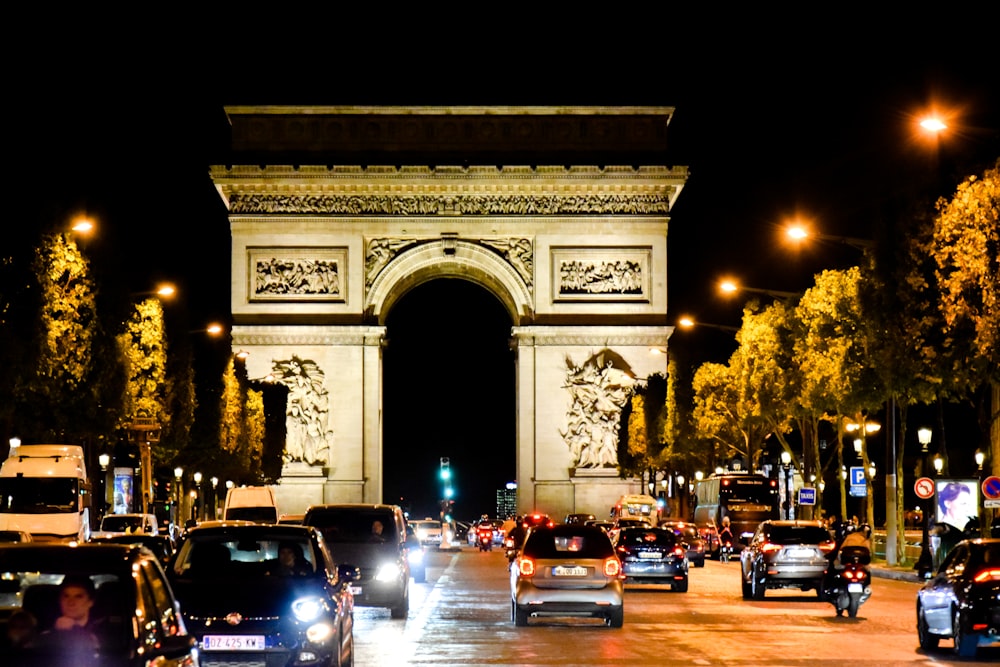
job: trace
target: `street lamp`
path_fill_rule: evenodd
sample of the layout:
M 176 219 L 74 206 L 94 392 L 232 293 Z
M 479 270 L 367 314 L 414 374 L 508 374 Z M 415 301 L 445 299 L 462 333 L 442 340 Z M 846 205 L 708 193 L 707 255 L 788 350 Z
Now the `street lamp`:
M 799 294 L 794 292 L 748 287 L 740 285 L 729 279 L 724 279 L 719 284 L 719 289 L 723 292 L 729 294 L 733 294 L 739 291 L 765 294 L 766 295 L 776 299 L 784 299 L 793 297 Z
M 786 229 L 786 236 L 793 241 L 797 242 L 805 240 L 809 238 L 814 238 L 819 240 L 842 243 L 863 251 L 874 247 L 874 241 L 860 238 L 831 235 L 813 232 L 803 225 L 797 223 L 788 226 Z
M 983 469 L 983 465 L 985 460 L 985 454 L 981 450 L 977 450 L 975 454 L 975 461 L 977 465 L 977 471 L 981 473 Z
M 935 469 L 937 475 L 941 474 L 944 466 L 944 462 L 943 458 L 939 455 L 935 455 L 933 459 L 933 465 Z
M 217 486 L 219 481 L 219 477 L 213 476 L 210 480 L 212 487 L 213 492 L 212 496 L 213 500 L 212 508 L 213 506 L 212 519 L 217 519 L 217 506 L 218 502 L 217 493 Z
M 791 519 L 792 497 L 792 491 L 791 456 L 788 451 L 782 451 L 781 456 L 781 461 L 785 476 L 785 519 Z
M 925 427 L 921 427 L 917 432 L 918 440 L 922 447 L 921 451 L 927 454 L 929 445 L 932 438 L 932 429 Z
M 182 497 L 183 499 L 181 485 L 184 469 L 179 466 L 174 468 L 174 473 L 176 489 L 176 497 L 177 505 L 175 513 L 175 524 L 181 521 L 184 515 L 181 511 Z
M 197 514 L 200 515 L 199 506 L 204 504 L 201 501 L 201 484 L 203 477 L 201 472 L 196 471 L 192 476 L 196 486 L 194 493 L 191 494 L 195 499 L 195 506 L 192 510 L 193 515 Z M 193 517 L 194 518 L 200 518 L 198 517 Z
M 740 328 L 733 326 L 722 325 L 699 322 L 685 315 L 678 320 L 678 326 L 684 329 L 689 329 L 695 327 L 701 327 L 712 328 L 730 332 L 738 332 Z

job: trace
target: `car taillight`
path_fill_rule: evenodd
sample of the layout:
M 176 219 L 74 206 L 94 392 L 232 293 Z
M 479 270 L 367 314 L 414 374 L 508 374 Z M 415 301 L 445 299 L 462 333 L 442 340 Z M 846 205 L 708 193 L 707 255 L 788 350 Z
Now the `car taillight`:
M 821 551 L 825 553 L 832 552 L 835 548 L 835 542 L 831 541 L 827 542 L 823 542 L 818 545 Z
M 675 547 L 673 551 L 674 555 L 678 557 L 678 558 L 682 558 L 684 556 L 685 552 L 683 548 L 681 547 Z
M 505 547 L 510 548 L 514 547 L 513 546 L 513 539 L 511 538 L 507 538 L 504 542 Z
M 618 577 L 621 572 L 621 564 L 618 558 L 609 558 L 604 561 L 604 574 L 608 577 Z
M 618 546 L 616 550 L 618 552 L 623 554 L 627 554 L 628 552 L 627 548 L 624 546 Z
M 765 553 L 780 551 L 783 547 L 783 545 L 771 543 L 764 543 L 761 547 L 761 551 Z
M 535 565 L 533 560 L 529 558 L 521 558 L 518 562 L 518 569 L 520 577 L 532 577 L 535 572 Z
M 975 575 L 974 580 L 977 583 L 982 583 L 989 580 L 1000 580 L 1000 569 L 995 568 L 993 569 L 987 569 L 982 571 Z

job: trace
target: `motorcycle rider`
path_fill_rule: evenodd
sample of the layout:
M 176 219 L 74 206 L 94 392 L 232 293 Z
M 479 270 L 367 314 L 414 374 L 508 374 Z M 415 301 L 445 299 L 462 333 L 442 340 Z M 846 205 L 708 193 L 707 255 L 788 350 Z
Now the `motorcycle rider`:
M 829 593 L 832 589 L 838 572 L 843 569 L 844 565 L 842 557 L 845 548 L 856 554 L 861 550 L 864 557 L 870 558 L 871 548 L 870 536 L 872 531 L 867 524 L 863 524 L 851 530 L 849 529 L 828 556 L 830 563 L 828 567 L 823 586 L 825 592 Z M 838 616 L 842 613 L 838 607 Z
M 730 526 L 730 520 L 728 516 L 722 517 L 722 526 L 718 533 L 720 549 L 724 547 L 727 542 L 732 546 L 734 543 L 734 538 Z

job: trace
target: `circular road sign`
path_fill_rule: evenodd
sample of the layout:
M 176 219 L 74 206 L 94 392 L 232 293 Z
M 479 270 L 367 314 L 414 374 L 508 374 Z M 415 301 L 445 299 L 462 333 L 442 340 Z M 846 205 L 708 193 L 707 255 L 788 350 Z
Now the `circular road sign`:
M 930 499 L 934 494 L 934 483 L 932 479 L 925 477 L 921 477 L 915 481 L 914 489 L 917 496 L 922 499 Z
M 981 487 L 984 496 L 989 499 L 1000 499 L 1000 477 L 994 476 L 990 476 L 983 480 Z

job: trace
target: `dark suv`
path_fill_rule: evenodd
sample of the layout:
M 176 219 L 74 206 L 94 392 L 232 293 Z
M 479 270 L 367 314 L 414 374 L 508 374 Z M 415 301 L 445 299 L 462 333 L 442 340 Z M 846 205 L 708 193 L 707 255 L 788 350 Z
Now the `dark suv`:
M 351 583 L 355 606 L 388 607 L 394 619 L 406 618 L 408 612 L 410 571 L 405 518 L 400 508 L 394 504 L 316 504 L 308 508 L 303 519 L 303 524 L 317 528 L 323 535 L 330 550 L 337 561 L 350 563 L 360 568 L 360 578 Z
M 836 546 L 829 531 L 818 521 L 778 520 L 766 520 L 759 524 L 753 536 L 740 552 L 743 599 L 763 600 L 766 589 L 787 588 L 797 588 L 806 591 L 813 589 L 821 596 L 824 573 L 829 565 L 828 556 Z

